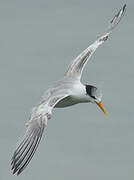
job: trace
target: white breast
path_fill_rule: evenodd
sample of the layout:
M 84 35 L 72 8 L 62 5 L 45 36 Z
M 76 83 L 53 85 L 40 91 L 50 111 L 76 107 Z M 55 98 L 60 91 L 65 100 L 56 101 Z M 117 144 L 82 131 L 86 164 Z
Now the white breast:
M 90 98 L 89 97 L 86 93 L 86 91 L 85 86 L 80 83 L 79 84 L 77 83 L 73 85 L 72 90 L 72 94 L 69 96 L 61 100 L 55 107 L 57 108 L 61 108 L 74 105 L 79 103 L 90 102 Z
M 74 84 L 72 97 L 78 101 L 80 102 L 78 103 L 86 102 L 90 102 L 90 99 L 86 92 L 86 88 L 85 85 L 81 84 L 83 83 L 76 84 L 78 83 Z

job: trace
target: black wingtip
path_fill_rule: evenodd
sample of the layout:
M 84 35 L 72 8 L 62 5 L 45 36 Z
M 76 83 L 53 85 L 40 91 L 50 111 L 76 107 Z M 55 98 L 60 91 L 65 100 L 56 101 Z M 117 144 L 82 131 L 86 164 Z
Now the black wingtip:
M 21 172 L 19 170 L 16 175 L 19 176 Z
M 112 24 L 116 18 L 118 18 L 120 15 L 120 19 L 117 24 L 119 23 L 121 19 L 124 15 L 126 10 L 126 4 L 123 5 L 123 6 L 119 11 L 110 22 Z
M 123 9 L 124 12 L 126 9 L 126 4 L 124 4 Z
M 12 167 L 11 171 L 12 169 L 12 174 L 14 175 L 18 175 L 16 176 L 20 175 L 20 172 L 19 172 L 17 167 Z
M 15 168 L 12 173 L 14 176 L 17 171 L 17 168 Z

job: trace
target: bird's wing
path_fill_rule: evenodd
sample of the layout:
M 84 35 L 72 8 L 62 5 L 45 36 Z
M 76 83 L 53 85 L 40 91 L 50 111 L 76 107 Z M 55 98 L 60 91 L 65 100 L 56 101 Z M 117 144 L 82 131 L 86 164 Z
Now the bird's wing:
M 33 156 L 38 146 L 42 136 L 44 129 L 47 125 L 47 120 L 50 118 L 51 112 L 54 106 L 61 100 L 67 97 L 69 95 L 64 93 L 62 94 L 56 95 L 52 95 L 47 102 L 45 102 L 42 104 L 41 104 L 33 110 L 30 120 L 27 125 L 27 129 L 22 141 L 21 142 L 17 147 L 13 155 L 11 164 L 12 166 L 13 174 L 17 173 L 18 176 L 24 169 L 28 164 Z
M 110 23 L 110 25 L 105 33 L 101 36 L 92 44 L 86 49 L 77 57 L 72 62 L 69 66 L 67 72 L 66 70 L 65 76 L 71 76 L 76 77 L 80 79 L 81 77 L 82 72 L 84 67 L 88 60 L 99 46 L 108 39 L 109 36 L 112 31 L 120 21 L 124 15 L 126 10 L 126 3 L 121 10 L 120 8 L 120 10 L 114 17 Z

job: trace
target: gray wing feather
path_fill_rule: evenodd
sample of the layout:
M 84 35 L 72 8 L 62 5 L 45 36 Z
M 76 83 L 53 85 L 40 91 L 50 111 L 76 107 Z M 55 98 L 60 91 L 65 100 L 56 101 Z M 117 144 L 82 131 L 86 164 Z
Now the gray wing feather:
M 27 129 L 22 141 L 16 149 L 13 155 L 11 164 L 12 166 L 13 174 L 17 173 L 18 176 L 25 168 L 28 164 L 32 158 L 38 146 L 42 136 L 44 129 L 47 125 L 47 120 L 50 118 L 51 112 L 54 106 L 62 99 L 68 96 L 68 94 L 59 94 L 61 95 L 51 96 L 48 101 L 41 104 L 36 108 L 34 110 L 32 113 L 31 118 L 27 125 Z
M 47 116 L 42 116 L 39 112 L 34 112 L 34 115 L 30 121 L 27 126 L 27 130 L 22 142 L 20 144 L 14 153 L 13 157 L 12 158 L 12 166 L 13 174 L 17 173 L 18 176 L 27 165 L 30 161 L 33 156 L 35 151 L 37 148 L 40 141 L 45 127 L 46 127 L 47 121 Z M 35 110 L 37 111 L 37 109 Z
M 79 80 L 81 77 L 82 72 L 84 67 L 88 60 L 99 46 L 108 39 L 109 36 L 112 31 L 117 25 L 120 21 L 124 15 L 126 10 L 126 3 L 121 10 L 116 14 L 110 23 L 110 26 L 109 26 L 107 31 L 101 36 L 92 44 L 80 54 L 77 58 L 73 60 L 71 64 L 69 65 L 68 69 L 65 74 L 65 76 L 73 76 L 78 77 Z

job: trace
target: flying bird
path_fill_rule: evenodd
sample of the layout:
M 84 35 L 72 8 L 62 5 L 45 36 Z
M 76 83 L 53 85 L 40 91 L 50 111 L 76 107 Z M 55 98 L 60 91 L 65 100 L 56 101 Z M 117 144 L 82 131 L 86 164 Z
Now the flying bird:
M 17 147 L 13 155 L 11 164 L 12 166 L 13 174 L 19 175 L 25 168 L 29 163 L 33 156 L 38 146 L 42 136 L 43 132 L 47 125 L 47 121 L 51 118 L 53 108 L 61 108 L 74 105 L 80 103 L 87 103 L 89 102 L 97 104 L 106 115 L 106 112 L 103 106 L 101 101 L 102 97 L 102 92 L 97 87 L 90 85 L 85 85 L 81 83 L 81 77 L 83 70 L 89 59 L 96 50 L 101 44 L 107 40 L 112 31 L 120 21 L 124 15 L 126 10 L 126 3 L 121 10 L 116 14 L 110 23 L 105 33 L 101 36 L 97 38 L 97 40 L 86 49 L 71 62 L 67 70 L 62 78 L 51 86 L 44 94 L 41 99 L 38 105 L 33 110 L 29 121 L 26 126 L 27 126 L 26 132 L 21 142 Z

